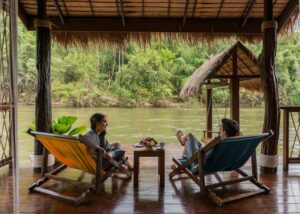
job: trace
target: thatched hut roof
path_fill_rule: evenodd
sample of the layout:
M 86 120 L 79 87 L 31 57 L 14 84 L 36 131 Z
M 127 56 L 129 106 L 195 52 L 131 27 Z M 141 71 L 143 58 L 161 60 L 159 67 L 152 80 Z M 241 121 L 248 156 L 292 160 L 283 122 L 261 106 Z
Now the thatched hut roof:
M 75 0 L 47 1 L 46 12 L 49 20 L 53 23 L 52 34 L 54 38 L 61 43 L 66 45 L 71 44 L 83 44 L 96 43 L 119 44 L 134 40 L 143 43 L 150 41 L 153 37 L 158 38 L 167 37 L 173 40 L 181 39 L 188 42 L 203 41 L 210 41 L 217 38 L 227 38 L 230 36 L 235 36 L 242 41 L 250 41 L 254 39 L 261 38 L 261 24 L 263 20 L 264 5 L 263 0 L 234 0 L 230 1 L 218 0 L 208 0 L 210 1 L 198 0 L 192 1 L 184 0 Z M 278 32 L 286 32 L 288 27 L 293 25 L 299 13 L 299 0 L 276 0 L 273 4 L 273 12 L 275 20 L 278 22 Z M 19 16 L 22 21 L 28 30 L 35 30 L 34 23 L 34 19 L 37 18 L 37 0 L 19 0 Z
M 240 79 L 240 85 L 241 87 L 251 91 L 259 91 L 261 87 L 260 84 L 260 73 L 259 69 L 257 65 L 257 59 L 255 55 L 239 41 L 225 50 L 215 55 L 208 60 L 203 64 L 193 73 L 185 84 L 180 93 L 181 98 L 186 98 L 190 96 L 197 96 L 199 92 L 201 86 L 211 79 L 219 80 L 220 85 L 224 85 L 229 79 L 233 77 L 233 70 L 232 66 L 233 62 L 233 55 L 236 50 L 237 52 L 237 75 Z

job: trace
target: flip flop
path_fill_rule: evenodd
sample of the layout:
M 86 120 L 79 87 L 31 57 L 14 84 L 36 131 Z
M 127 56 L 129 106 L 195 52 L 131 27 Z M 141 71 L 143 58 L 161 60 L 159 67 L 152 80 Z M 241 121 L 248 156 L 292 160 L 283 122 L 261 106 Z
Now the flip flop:
M 180 130 L 179 129 L 176 133 L 176 136 L 181 145 L 183 146 L 186 144 L 182 141 L 181 137 L 184 133 Z

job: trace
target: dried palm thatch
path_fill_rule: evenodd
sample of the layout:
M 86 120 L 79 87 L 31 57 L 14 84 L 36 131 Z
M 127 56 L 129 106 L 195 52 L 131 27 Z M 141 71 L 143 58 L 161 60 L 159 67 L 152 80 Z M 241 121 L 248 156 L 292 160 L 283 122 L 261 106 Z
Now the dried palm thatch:
M 264 0 L 236 0 L 230 1 L 212 0 L 208 1 L 200 0 L 196 1 L 178 0 L 137 0 L 133 1 L 117 0 L 63 0 L 61 1 L 47 1 L 46 11 L 48 18 L 54 25 L 52 31 L 52 35 L 55 41 L 65 46 L 72 45 L 85 47 L 96 46 L 123 46 L 133 41 L 140 43 L 142 45 L 149 44 L 151 40 L 166 39 L 173 42 L 184 41 L 192 45 L 199 43 L 210 43 L 215 40 L 233 38 L 241 41 L 254 42 L 262 38 L 260 26 L 263 20 L 264 12 Z M 298 0 L 276 0 L 273 4 L 273 15 L 280 25 L 279 32 L 283 34 L 290 32 L 295 23 L 298 19 L 299 13 L 299 4 Z M 19 16 L 28 29 L 34 30 L 33 20 L 37 17 L 37 0 L 19 0 Z M 197 24 L 200 19 L 201 25 Z M 134 20 L 138 22 L 133 24 Z M 192 23 L 196 24 L 196 28 Z M 170 29 L 171 22 L 173 23 Z
M 260 80 L 260 73 L 259 69 L 257 65 L 257 60 L 256 56 L 239 41 L 225 50 L 215 55 L 208 60 L 194 72 L 185 84 L 180 93 L 181 98 L 186 98 L 190 96 L 196 96 L 199 94 L 201 86 L 209 80 L 213 79 L 220 83 L 228 82 L 229 79 L 233 77 L 232 60 L 234 51 L 237 51 L 237 74 L 240 79 L 240 85 L 241 87 L 251 91 L 258 91 L 261 89 Z

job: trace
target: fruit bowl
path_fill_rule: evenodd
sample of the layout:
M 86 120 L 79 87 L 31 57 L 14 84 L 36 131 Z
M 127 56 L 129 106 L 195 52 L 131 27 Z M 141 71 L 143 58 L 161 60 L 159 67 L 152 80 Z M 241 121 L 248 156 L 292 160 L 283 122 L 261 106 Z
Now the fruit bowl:
M 139 144 L 142 145 L 147 149 L 152 150 L 155 145 L 157 145 L 157 142 L 154 138 L 150 137 L 145 137 L 147 138 L 142 139 Z

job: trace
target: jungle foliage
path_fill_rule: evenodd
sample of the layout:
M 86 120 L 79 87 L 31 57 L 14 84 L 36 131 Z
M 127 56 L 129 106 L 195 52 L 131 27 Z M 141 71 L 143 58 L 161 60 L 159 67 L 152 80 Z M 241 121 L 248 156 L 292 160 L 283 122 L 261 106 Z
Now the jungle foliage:
M 163 41 L 153 41 L 148 47 L 142 47 L 134 43 L 130 44 L 122 50 L 118 49 L 103 49 L 97 48 L 86 50 L 78 48 L 65 48 L 53 43 L 51 52 L 52 100 L 57 103 L 70 104 L 74 106 L 98 106 L 103 105 L 129 107 L 148 106 L 167 106 L 173 103 L 183 102 L 179 97 L 179 91 L 189 76 L 210 56 L 224 49 L 235 42 L 231 40 L 224 42 L 218 42 L 210 46 L 204 45 L 191 46 L 181 42 L 171 44 Z M 295 35 L 279 39 L 278 44 L 276 62 L 276 67 L 280 82 L 280 101 L 285 104 L 300 104 L 300 34 L 296 33 Z M 35 66 L 35 33 L 27 31 L 19 24 L 19 49 L 18 53 L 19 73 L 18 79 L 19 84 L 20 102 L 34 103 L 37 72 Z M 263 104 L 263 96 L 242 91 L 241 98 L 242 105 L 259 106 Z M 215 103 L 222 105 L 228 104 L 228 89 L 222 88 L 214 90 L 213 98 Z M 260 52 L 262 44 L 246 44 L 257 56 Z M 196 101 L 205 102 L 205 93 L 196 99 L 188 101 L 191 103 Z

